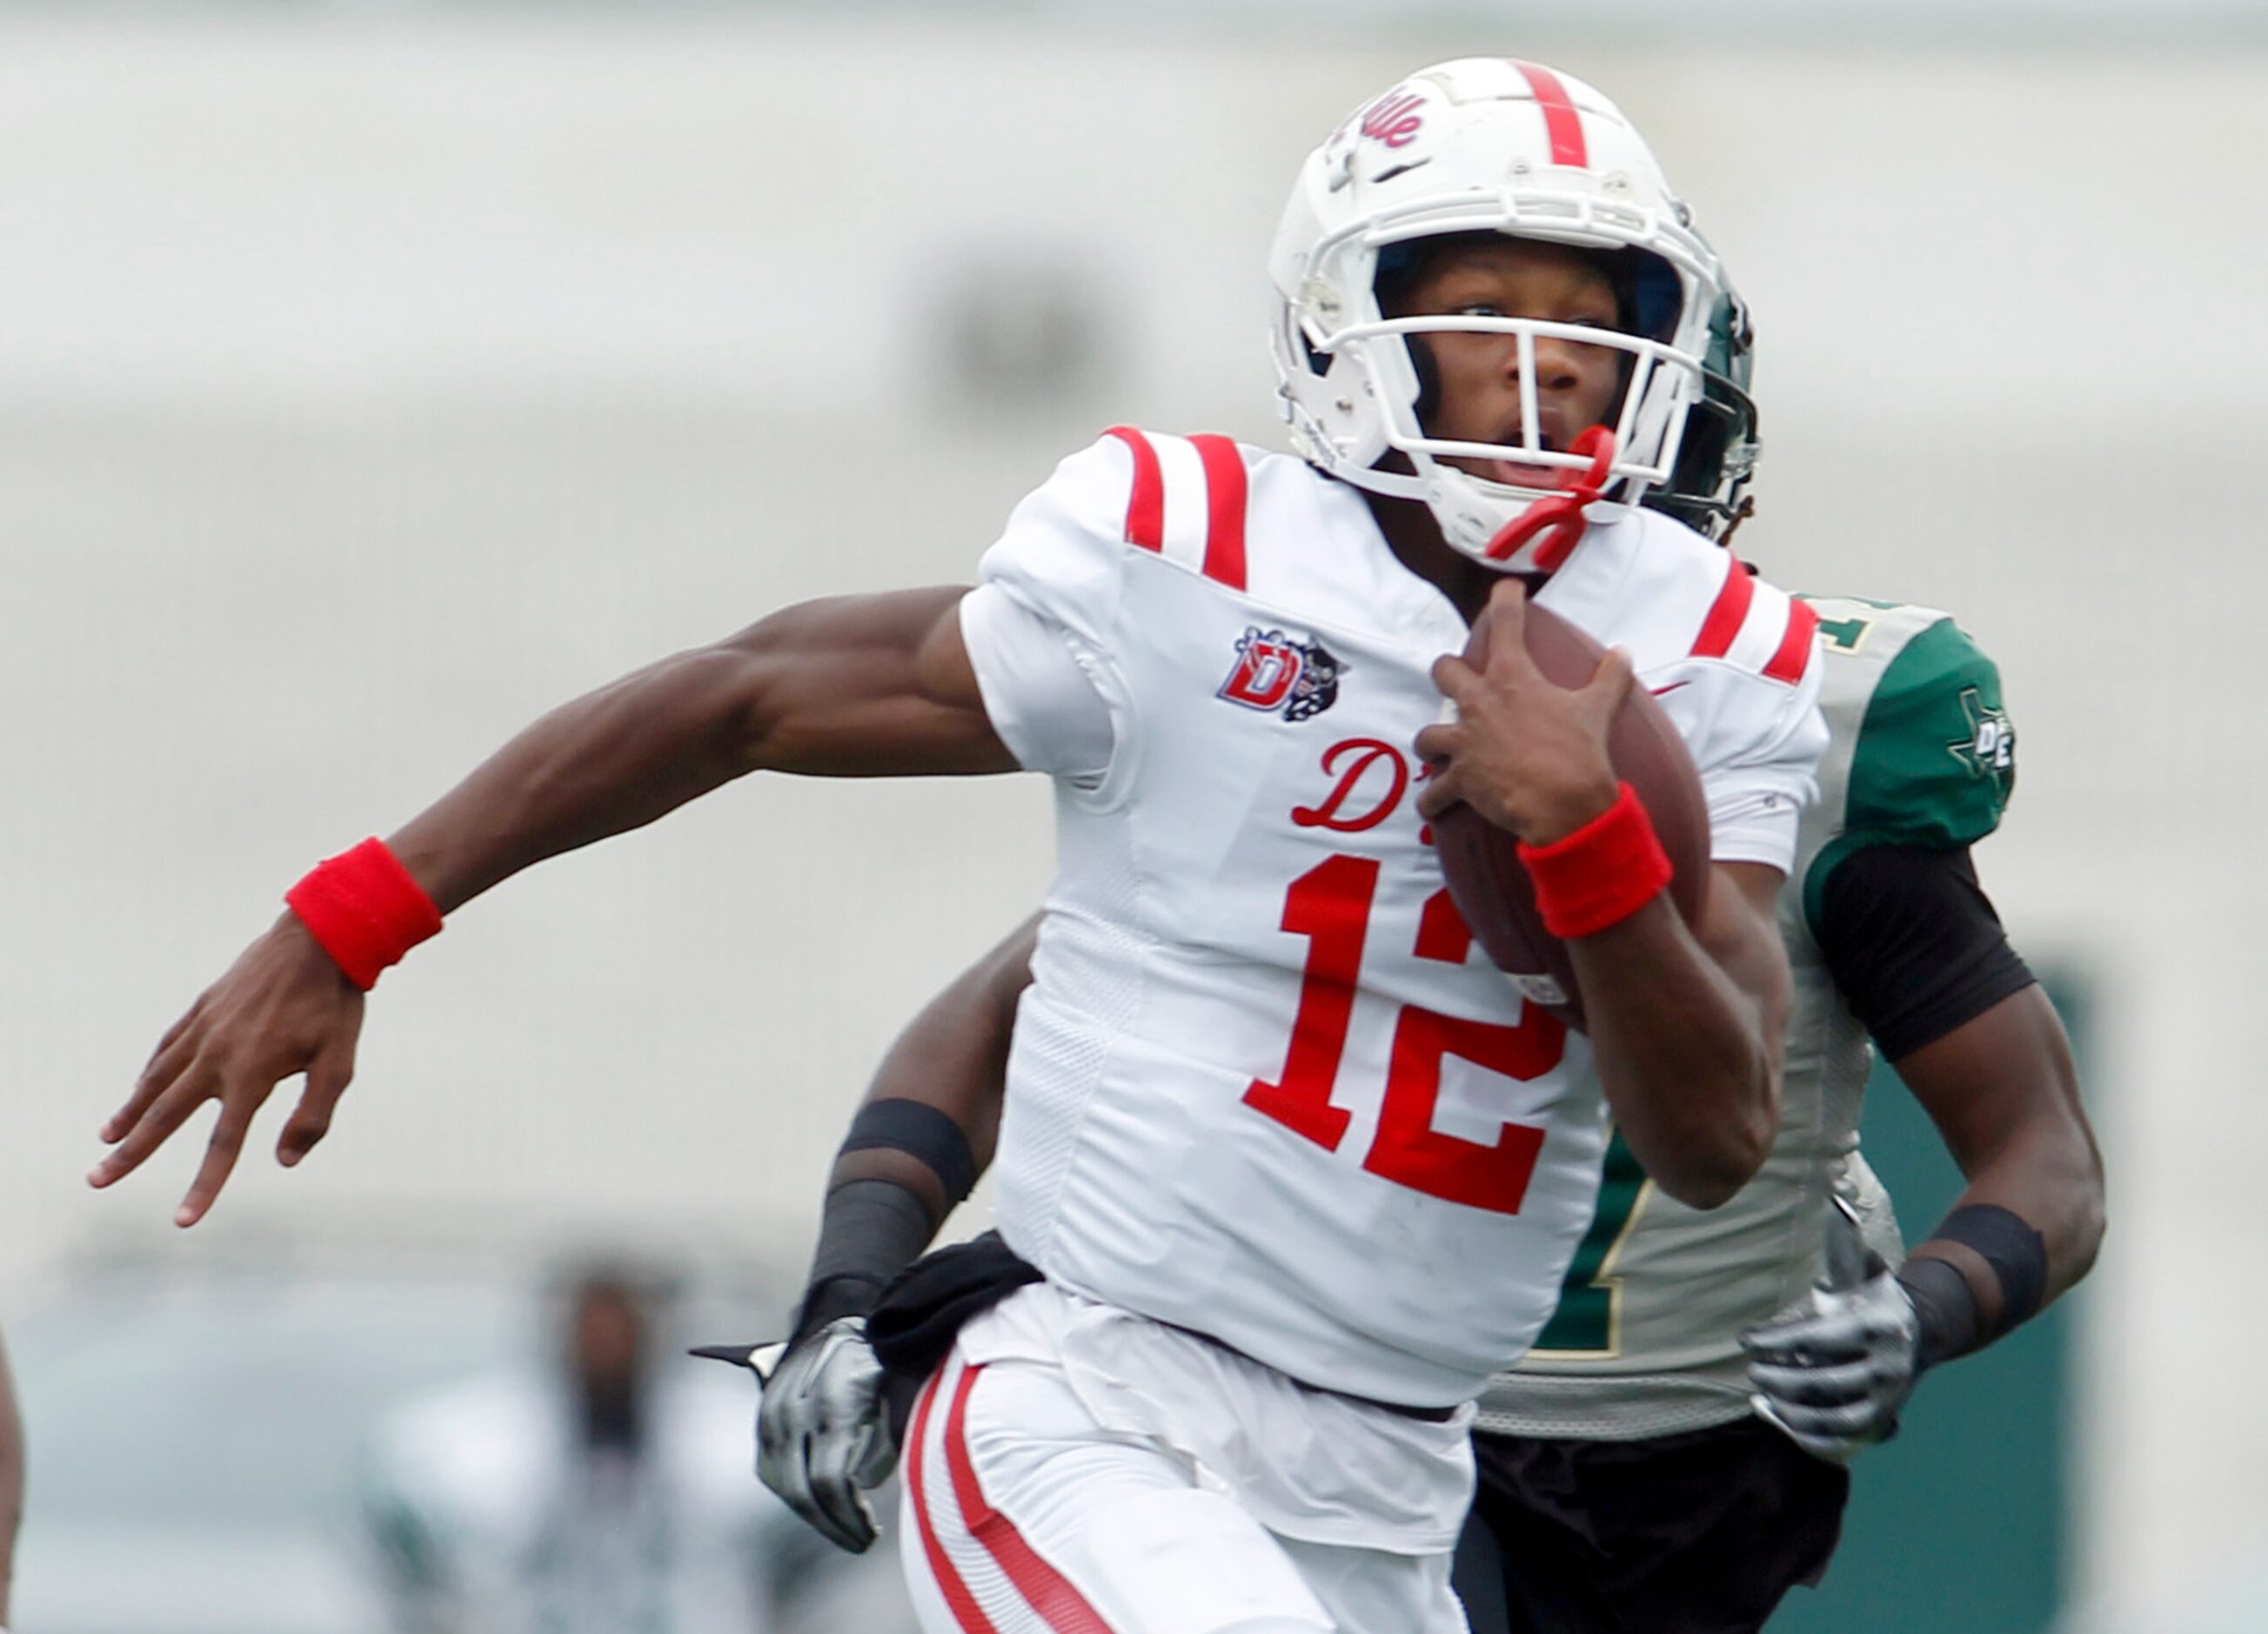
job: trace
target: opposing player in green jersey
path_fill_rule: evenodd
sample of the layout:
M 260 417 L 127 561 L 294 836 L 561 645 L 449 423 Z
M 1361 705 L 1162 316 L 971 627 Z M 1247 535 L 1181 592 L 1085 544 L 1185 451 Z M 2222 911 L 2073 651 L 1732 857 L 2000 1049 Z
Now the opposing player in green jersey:
M 2085 1276 L 2102 1233 L 2102 1172 L 2060 1019 L 2007 938 L 1975 872 L 1969 849 L 1997 829 L 2014 784 L 2015 744 L 1995 666 L 1949 615 L 1926 607 L 1818 595 L 1829 748 L 1779 911 L 1795 983 L 1778 1137 L 1764 1170 L 1729 1203 L 1704 1216 L 1660 1195 L 1618 1145 L 1610 1150 L 1594 1226 L 1569 1271 L 1559 1310 L 1519 1368 L 1491 1381 L 1475 1424 L 1480 1487 L 1458 1578 L 1475 1630 L 1727 1634 L 1760 1628 L 1790 1586 L 1818 1580 L 1837 1541 L 1852 1457 L 1888 1434 L 1924 1370 L 1993 1341 Z M 1903 1262 L 1890 1202 L 1856 1149 L 1860 1099 L 1879 1049 L 1933 1119 L 1968 1184 L 1953 1211 Z M 1742 514 L 1756 450 L 1746 323 L 1734 305 L 1719 328 L 1714 415 L 1683 486 L 1722 539 Z
M 1994 665 L 1946 614 L 1890 603 L 1818 596 L 1830 747 L 1780 910 L 1795 983 L 1777 1144 L 1763 1171 L 1727 1204 L 1702 1213 L 1660 1194 L 1617 1141 L 1609 1152 L 1594 1223 L 1571 1267 L 1559 1310 L 1521 1367 L 1492 1381 L 1475 1424 L 1480 1485 L 1456 1583 L 1477 1634 L 1725 1634 L 1759 1628 L 1790 1586 L 1817 1580 L 1837 1542 L 1852 1456 L 1888 1433 L 1924 1370 L 1986 1343 L 2035 1313 L 2088 1270 L 2102 1232 L 2102 1171 L 2061 1026 L 1979 887 L 1968 849 L 1996 829 L 2014 782 L 2014 743 Z M 874 1535 L 858 1490 L 887 1468 L 876 1365 L 860 1325 L 887 1279 L 917 1257 L 990 1158 L 1011 1023 L 1036 931 L 1027 923 L 931 1003 L 888 1055 L 837 1160 L 802 1317 L 765 1390 L 758 1452 L 764 1477 L 830 1538 L 862 1549 Z M 1893 1063 L 1938 1125 L 1969 1186 L 1939 1230 L 1904 1258 L 1889 1200 L 1856 1149 L 1860 1100 L 1877 1049 Z M 1676 481 L 1653 502 L 1722 541 L 1742 517 L 1756 452 L 1745 312 L 1729 300 L 1719 312 L 1708 412 L 1690 422 Z
M 1967 849 L 1997 828 L 2014 777 L 2014 741 L 1994 666 L 1951 618 L 1930 608 L 1819 596 L 1825 661 L 1822 700 L 1832 741 L 1780 909 L 1795 985 L 1778 1139 L 1764 1168 L 1728 1205 L 1703 1216 L 1660 1195 L 1619 1147 L 1609 1152 L 1597 1215 L 1567 1278 L 1559 1311 L 1519 1368 L 1491 1381 L 1475 1426 L 1481 1487 L 1459 1579 L 1476 1630 L 1715 1630 L 1759 1629 L 1789 1586 L 1817 1581 L 1837 1540 L 1852 1456 L 1889 1433 L 1919 1373 L 2013 1328 L 2086 1272 L 2102 1230 L 2101 1176 L 2059 1021 L 2005 936 L 1977 883 Z M 1860 1100 L 1877 1049 L 1894 1064 L 1936 1122 L 1970 1183 L 1959 1206 L 1895 1276 L 1899 1235 L 1887 1197 L 1856 1149 Z M 1838 1231 L 1851 1235 L 1842 1268 L 1823 1262 Z

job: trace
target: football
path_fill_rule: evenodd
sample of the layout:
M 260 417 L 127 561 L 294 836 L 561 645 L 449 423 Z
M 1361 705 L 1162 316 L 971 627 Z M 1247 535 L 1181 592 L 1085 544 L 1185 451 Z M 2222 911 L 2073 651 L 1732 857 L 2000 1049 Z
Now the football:
M 1462 803 L 1433 823 L 1435 843 L 1453 900 L 1482 946 L 1528 997 L 1580 1032 L 1587 1025 L 1567 946 L 1545 930 L 1529 875 L 1518 856 L 1516 837 Z M 1675 869 L 1669 893 L 1690 926 L 1697 923 L 1709 877 L 1709 832 L 1705 801 L 1690 754 L 1664 710 L 1641 684 L 1635 687 L 1609 729 L 1609 754 L 1616 776 L 1633 785 Z M 1528 652 L 1545 678 L 1572 690 L 1588 682 L 1605 651 L 1599 643 L 1565 619 L 1532 602 L 1526 608 L 1524 625 Z M 1463 657 L 1477 668 L 1487 660 L 1490 615 L 1485 610 L 1472 628 Z

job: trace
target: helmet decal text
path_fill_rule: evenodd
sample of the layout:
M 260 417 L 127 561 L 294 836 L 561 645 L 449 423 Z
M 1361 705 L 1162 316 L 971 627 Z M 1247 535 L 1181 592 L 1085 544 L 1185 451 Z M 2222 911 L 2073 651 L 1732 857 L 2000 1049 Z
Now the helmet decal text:
M 1410 144 L 1422 130 L 1424 99 L 1418 93 L 1398 90 L 1387 93 L 1364 111 L 1359 124 L 1360 135 L 1379 141 L 1389 148 L 1400 149 Z

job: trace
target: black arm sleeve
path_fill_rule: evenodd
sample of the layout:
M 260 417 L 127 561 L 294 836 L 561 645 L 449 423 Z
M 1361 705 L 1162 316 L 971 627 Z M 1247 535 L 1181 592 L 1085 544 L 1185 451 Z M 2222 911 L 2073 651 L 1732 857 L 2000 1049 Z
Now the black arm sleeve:
M 1836 865 L 1825 887 L 1815 935 L 1835 983 L 1886 1056 L 1895 1062 L 1958 1028 L 2036 980 L 2007 941 L 1998 916 L 1981 887 L 1968 850 L 1883 845 L 1856 850 Z

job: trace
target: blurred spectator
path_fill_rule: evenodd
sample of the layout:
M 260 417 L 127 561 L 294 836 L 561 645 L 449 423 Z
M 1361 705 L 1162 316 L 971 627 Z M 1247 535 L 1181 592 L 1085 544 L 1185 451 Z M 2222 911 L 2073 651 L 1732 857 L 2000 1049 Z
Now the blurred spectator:
M 384 1420 L 374 1440 L 365 1502 L 394 1626 L 407 1634 L 761 1634 L 775 1630 L 802 1529 L 752 1478 L 747 1463 L 753 1402 L 744 1380 L 661 1357 L 662 1300 L 650 1283 L 615 1270 L 588 1270 L 567 1286 L 559 1353 L 549 1367 L 483 1378 L 415 1398 Z
M 4 1343 L 0 1344 L 0 1634 L 4 1634 L 9 1621 L 15 1542 L 22 1516 L 24 1487 L 25 1446 L 22 1422 L 16 1402 Z

